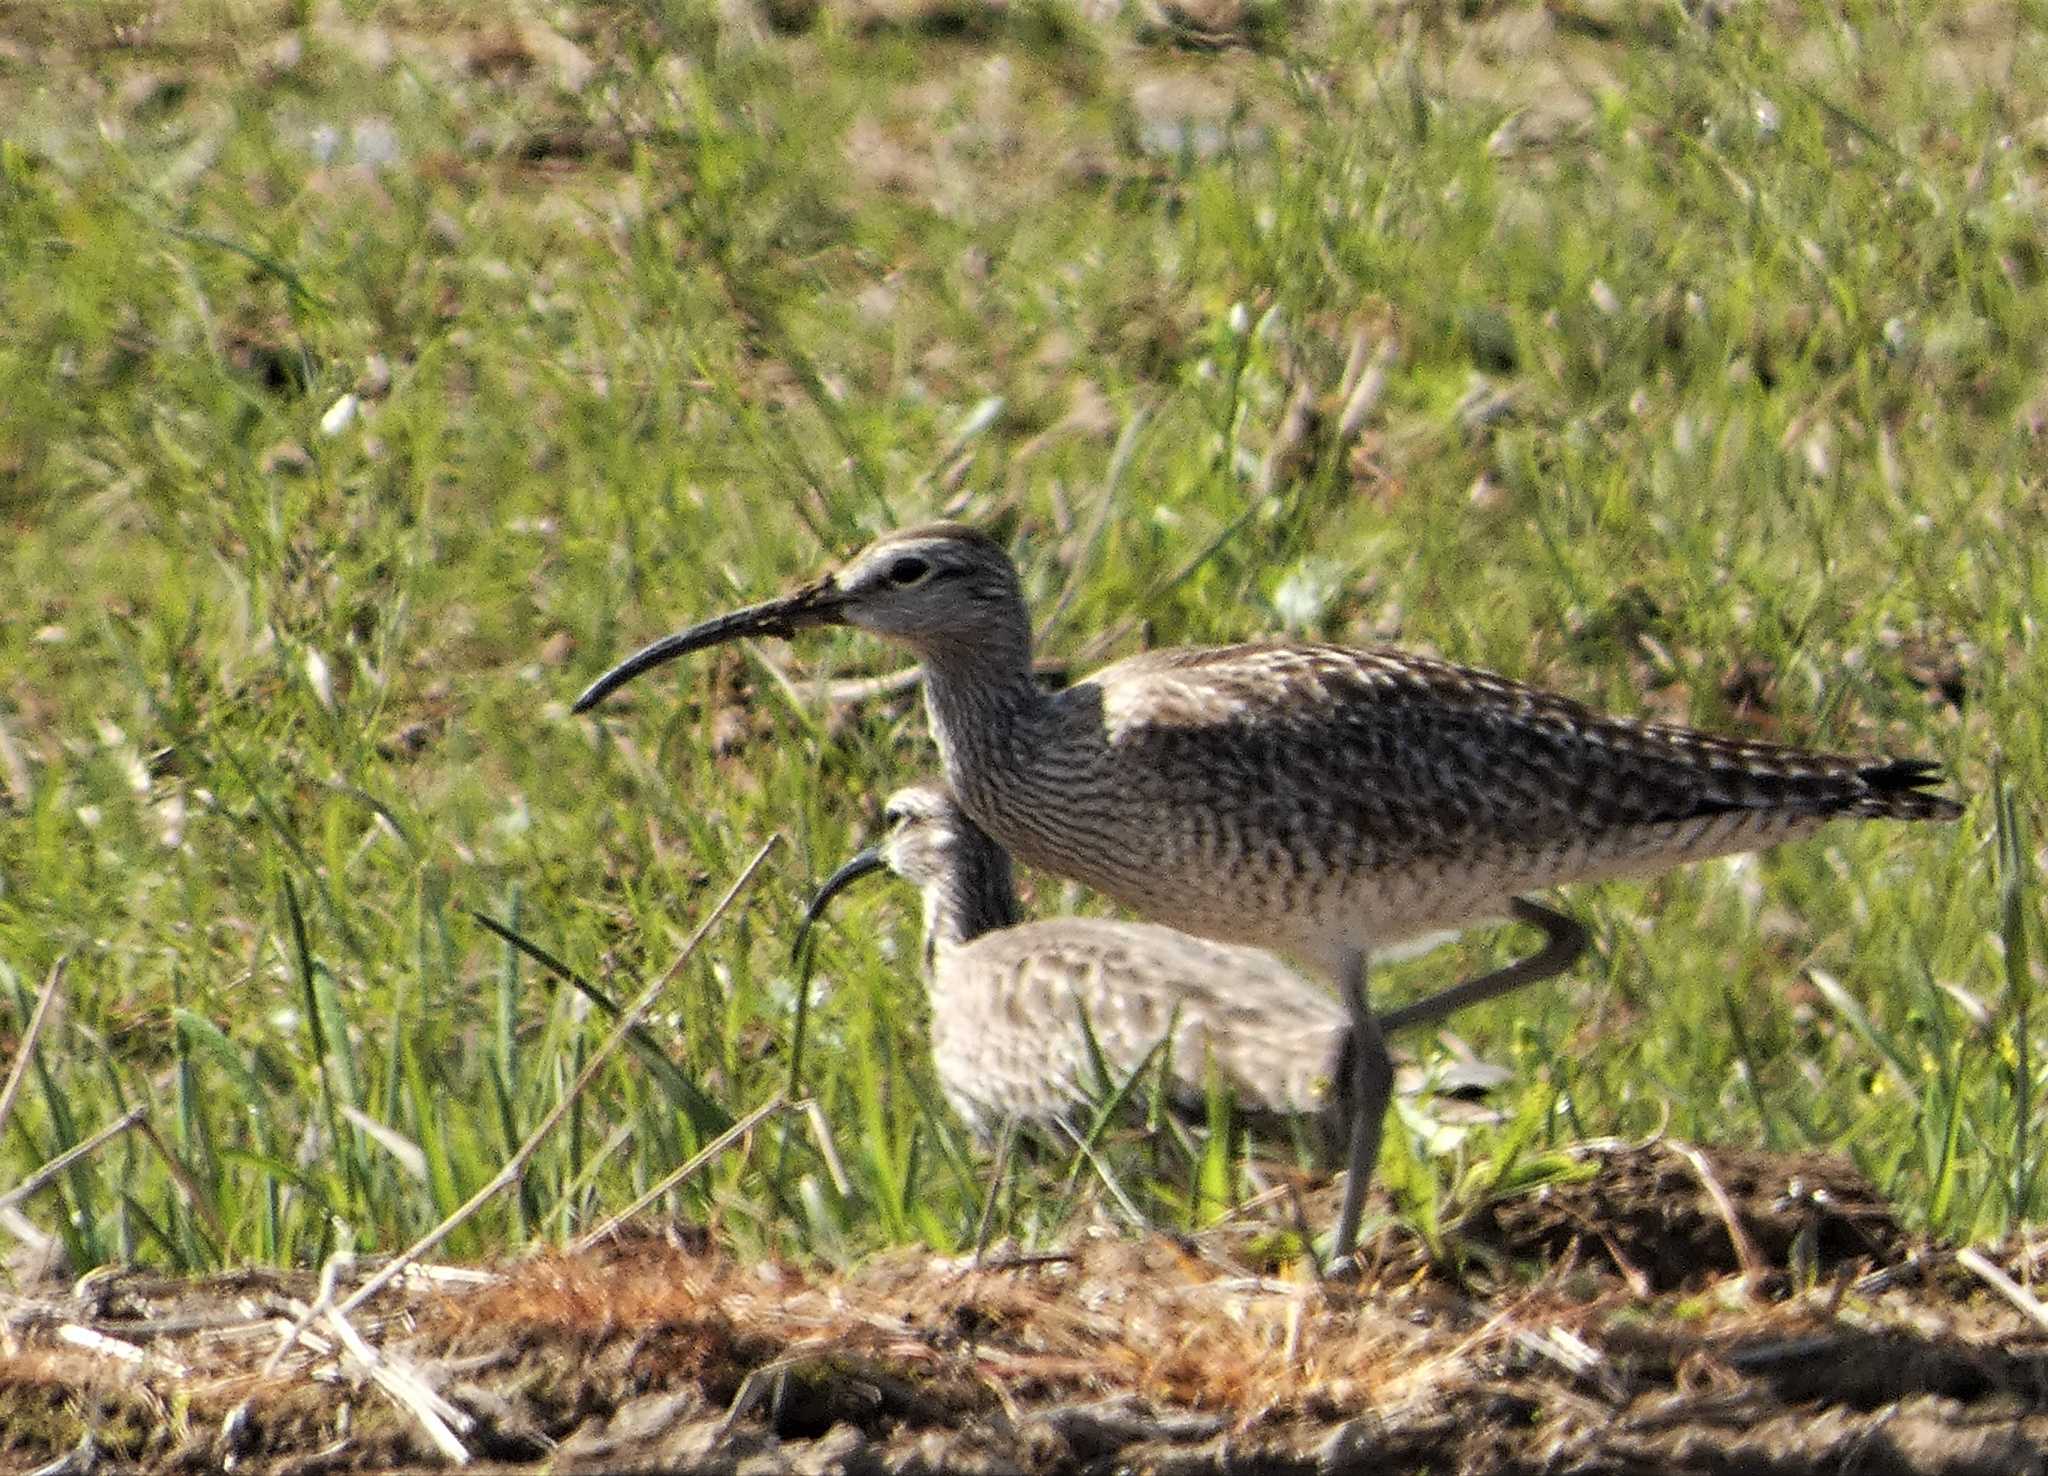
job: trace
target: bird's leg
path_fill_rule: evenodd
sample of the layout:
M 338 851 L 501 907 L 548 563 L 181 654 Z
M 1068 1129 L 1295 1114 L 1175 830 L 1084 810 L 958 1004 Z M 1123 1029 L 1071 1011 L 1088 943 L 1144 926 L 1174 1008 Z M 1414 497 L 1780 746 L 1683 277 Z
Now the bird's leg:
M 1556 975 L 1570 966 L 1585 949 L 1589 937 L 1582 925 L 1566 915 L 1518 897 L 1509 901 L 1510 916 L 1516 921 L 1540 928 L 1547 937 L 1544 945 L 1536 954 L 1381 1015 L 1378 1023 L 1389 1032 L 1414 1024 L 1437 1022 L 1460 1008 L 1489 1000 Z
M 978 1271 L 981 1267 L 994 1229 L 1001 1191 L 1010 1167 L 1011 1156 L 1016 1143 L 1019 1121 L 1015 1114 L 1005 1114 L 994 1156 L 994 1165 L 982 1214 L 976 1229 L 973 1268 Z
M 1345 1187 L 1333 1239 L 1330 1266 L 1334 1272 L 1349 1260 L 1355 1248 L 1366 1193 L 1378 1156 L 1386 1111 L 1392 1095 L 1394 1072 L 1381 1023 L 1370 1011 L 1366 987 L 1366 954 L 1353 948 L 1345 953 L 1339 979 L 1342 996 L 1351 1020 L 1351 1106 Z

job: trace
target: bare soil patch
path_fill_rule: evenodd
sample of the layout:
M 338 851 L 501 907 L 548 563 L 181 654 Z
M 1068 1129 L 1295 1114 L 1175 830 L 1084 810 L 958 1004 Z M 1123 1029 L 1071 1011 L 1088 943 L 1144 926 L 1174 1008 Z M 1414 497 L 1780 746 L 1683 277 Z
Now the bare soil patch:
M 190 1282 L 99 1272 L 63 1293 L 6 1297 L 0 1387 L 0 1467 L 27 1470 L 71 1454 L 70 1470 L 353 1471 L 448 1464 L 457 1448 L 483 1469 L 811 1472 L 1721 1472 L 2010 1473 L 2048 1469 L 2048 1331 L 1939 1247 L 1906 1237 L 1855 1171 L 1832 1159 L 1654 1144 L 1587 1148 L 1588 1176 L 1474 1212 L 1436 1256 L 1399 1228 L 1383 1230 L 1362 1281 L 1328 1288 L 1267 1257 L 1273 1225 L 1246 1220 L 1197 1237 L 1087 1235 L 1056 1254 L 992 1253 L 983 1264 L 905 1251 L 847 1273 L 733 1261 L 684 1229 L 645 1228 L 585 1256 L 550 1255 L 493 1270 L 421 1269 L 338 1325 L 322 1315 L 280 1356 L 284 1334 L 320 1296 L 315 1276 L 254 1272 Z M 2035 1260 L 2013 1248 L 1997 1260 L 2024 1282 Z

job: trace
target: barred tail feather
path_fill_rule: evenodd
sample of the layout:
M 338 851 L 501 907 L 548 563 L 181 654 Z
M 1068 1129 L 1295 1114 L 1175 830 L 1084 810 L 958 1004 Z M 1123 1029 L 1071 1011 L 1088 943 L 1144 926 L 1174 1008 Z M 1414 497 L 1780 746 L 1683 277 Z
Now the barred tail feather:
M 1963 805 L 1948 797 L 1928 791 L 1946 778 L 1937 765 L 1927 760 L 1903 759 L 1862 766 L 1857 772 L 1865 790 L 1845 807 L 1847 813 L 1864 816 L 1917 820 L 1950 820 L 1962 815 Z

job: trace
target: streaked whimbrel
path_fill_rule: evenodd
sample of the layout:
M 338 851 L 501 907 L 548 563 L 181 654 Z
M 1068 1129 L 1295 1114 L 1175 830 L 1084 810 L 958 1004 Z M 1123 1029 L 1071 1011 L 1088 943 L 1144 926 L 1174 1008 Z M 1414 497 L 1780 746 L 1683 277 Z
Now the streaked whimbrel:
M 1136 1072 L 1163 1040 L 1176 1106 L 1197 1106 L 1205 1100 L 1211 1069 L 1242 1106 L 1256 1113 L 1318 1115 L 1338 1100 L 1348 1017 L 1333 997 L 1261 951 L 1215 944 L 1161 925 L 1081 917 L 1020 922 L 1008 855 L 961 811 L 946 788 L 926 783 L 897 790 L 885 804 L 888 834 L 828 877 L 806 910 L 804 927 L 816 922 L 834 896 L 860 877 L 885 868 L 921 889 L 933 1059 L 945 1098 L 977 1134 L 987 1138 L 1009 1118 L 1038 1123 L 1068 1115 L 1089 1101 L 1095 1065 L 1087 1036 L 1116 1082 Z
M 1392 1079 L 1382 1030 L 1364 1003 L 1366 950 L 1507 915 L 1544 922 L 1516 898 L 1550 885 L 1644 873 L 1810 834 L 1833 817 L 1954 818 L 1961 807 L 1926 790 L 1940 777 L 1928 762 L 1843 757 L 1597 715 L 1576 702 L 1488 673 L 1402 652 L 1279 643 L 1159 650 L 1128 657 L 1055 694 L 1032 680 L 1030 623 L 1014 565 L 999 544 L 970 526 L 936 524 L 883 535 L 840 569 L 788 595 L 695 626 L 644 648 L 595 681 L 575 703 L 584 712 L 628 680 L 674 657 L 737 638 L 848 624 L 909 647 L 923 667 L 928 712 L 950 784 L 965 811 L 1020 861 L 1093 886 L 1146 917 L 1217 941 L 1275 948 L 1336 977 L 1355 1016 L 1358 1104 L 1336 1254 L 1349 1253 Z M 1577 950 L 1550 928 L 1542 954 L 1459 989 L 1462 1004 L 1557 971 Z

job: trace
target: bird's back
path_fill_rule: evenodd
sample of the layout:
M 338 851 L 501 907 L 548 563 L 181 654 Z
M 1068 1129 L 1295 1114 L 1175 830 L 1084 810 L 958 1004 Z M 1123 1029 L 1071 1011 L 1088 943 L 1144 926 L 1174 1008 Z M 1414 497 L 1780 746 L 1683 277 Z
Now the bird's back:
M 1938 777 L 1930 764 L 1859 759 L 1597 715 L 1575 701 L 1488 673 L 1406 653 L 1278 644 L 1150 651 L 1116 664 L 1058 695 L 1043 745 L 1005 773 L 954 778 L 982 822 L 1023 860 L 1093 884 L 1151 918 L 1209 935 L 1329 961 L 1331 933 L 1365 929 L 1377 945 L 1498 914 L 1509 895 L 1550 885 L 1641 872 L 1806 835 L 1835 816 L 1949 819 L 1960 807 L 1927 789 Z
M 1000 930 L 938 955 L 932 993 L 932 1041 L 942 1084 L 960 1114 L 985 1132 L 1007 1115 L 1037 1120 L 1065 1113 L 1092 1096 L 1099 1087 L 1087 1035 L 1118 1084 L 1139 1068 L 1165 1038 L 1177 1097 L 1184 1105 L 1203 1101 L 1212 1069 L 1245 1107 L 1276 1112 L 1317 1112 L 1327 1103 L 1346 1024 L 1335 998 L 1262 953 L 1216 945 L 1161 926 L 1084 918 L 1062 918 Z

